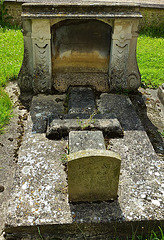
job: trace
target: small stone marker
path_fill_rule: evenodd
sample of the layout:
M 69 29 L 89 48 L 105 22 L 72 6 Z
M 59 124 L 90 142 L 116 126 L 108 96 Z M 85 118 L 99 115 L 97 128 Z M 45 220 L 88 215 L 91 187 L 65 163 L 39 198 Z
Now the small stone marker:
M 77 152 L 81 150 L 94 149 L 100 149 L 104 150 L 106 149 L 104 141 L 103 133 L 100 131 L 71 131 L 69 134 L 69 149 L 70 153 Z
M 119 179 L 121 160 L 119 155 L 111 151 L 105 150 L 92 149 L 90 150 L 84 150 L 77 152 L 68 155 L 68 182 L 69 202 L 74 202 L 89 201 L 87 202 L 112 200 L 117 199 L 117 194 Z

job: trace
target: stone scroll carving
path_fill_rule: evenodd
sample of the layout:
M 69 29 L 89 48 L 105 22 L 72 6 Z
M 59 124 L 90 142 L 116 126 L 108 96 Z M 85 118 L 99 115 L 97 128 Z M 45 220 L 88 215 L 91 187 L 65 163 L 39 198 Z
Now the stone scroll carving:
M 47 83 L 47 77 L 49 74 L 49 67 L 47 66 L 48 44 L 42 43 L 44 44 L 41 44 L 35 43 L 34 47 L 35 55 L 35 59 L 37 59 L 37 64 L 35 65 L 34 74 L 34 91 L 37 92 L 46 92 L 47 89 L 49 89 L 49 80 Z
M 46 92 L 51 90 L 51 85 L 52 87 L 51 80 L 51 48 L 50 39 L 51 39 L 49 22 L 47 20 L 43 20 L 43 22 L 39 22 L 39 24 L 37 20 L 33 21 L 33 33 L 32 37 L 33 41 L 33 56 L 34 60 L 33 61 L 34 65 L 33 78 L 33 90 L 35 93 Z
M 109 76 L 110 86 L 111 90 L 136 90 L 140 85 L 140 76 L 136 60 L 136 51 L 137 35 L 135 34 L 133 21 L 130 22 L 128 21 L 121 22 L 120 20 L 116 21 L 115 20 L 114 32 L 112 37 L 111 52 L 111 56 L 109 70 Z
M 24 57 L 21 69 L 18 76 L 18 82 L 21 92 L 32 92 L 33 90 L 33 86 L 32 88 L 33 82 L 33 63 L 32 48 L 31 31 L 32 31 L 31 26 L 31 20 L 24 20 L 23 24 L 24 46 Z

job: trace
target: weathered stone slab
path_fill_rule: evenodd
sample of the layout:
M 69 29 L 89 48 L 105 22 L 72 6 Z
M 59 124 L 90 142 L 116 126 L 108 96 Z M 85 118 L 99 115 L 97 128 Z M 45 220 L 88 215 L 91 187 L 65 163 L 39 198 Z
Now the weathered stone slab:
M 65 99 L 65 95 L 48 95 L 40 94 L 38 95 L 33 97 L 31 106 L 30 113 L 33 124 L 33 126 L 32 131 L 38 133 L 44 133 L 46 132 L 47 124 L 48 119 L 52 118 L 59 118 L 60 115 L 64 113 L 64 108 L 63 103 Z
M 94 96 L 92 89 L 87 87 L 72 87 L 69 94 L 68 109 L 68 113 L 85 113 L 92 114 L 95 109 L 96 111 L 96 108 Z
M 103 131 L 104 135 L 110 137 L 114 135 L 117 136 L 121 136 L 123 135 L 123 131 L 119 122 L 117 119 L 62 119 L 64 120 L 58 119 L 54 119 L 48 126 L 46 134 L 49 139 L 60 139 L 68 135 L 70 131 L 76 131 L 89 130 L 96 131 L 94 130 L 99 130 Z
M 29 239 L 39 239 L 38 228 L 43 236 L 46 240 L 47 234 L 51 234 L 51 239 L 59 238 L 64 239 L 83 239 L 84 237 L 88 239 L 94 239 L 98 238 L 105 239 L 111 239 L 117 233 L 120 238 L 127 238 L 127 231 L 129 239 L 135 231 L 138 236 L 143 234 L 147 235 L 149 229 L 159 230 L 158 226 L 164 227 L 164 202 L 163 197 L 164 189 L 163 158 L 158 158 L 142 125 L 129 98 L 123 95 L 102 94 L 100 98 L 98 110 L 103 113 L 114 112 L 124 128 L 124 134 L 123 138 L 110 139 L 109 144 L 110 150 L 119 152 L 121 159 L 121 172 L 119 180 L 118 195 L 118 199 L 113 201 L 103 201 L 99 203 L 91 203 L 85 202 L 78 204 L 72 204 L 68 202 L 67 185 L 66 173 L 62 164 L 62 155 L 65 153 L 63 144 L 67 145 L 67 141 L 52 141 L 46 138 L 44 134 L 32 134 L 32 124 L 28 121 L 23 140 L 21 149 L 19 151 L 17 167 L 14 183 L 9 201 L 10 202 L 5 227 L 5 232 L 16 239 L 25 239 L 25 233 L 31 234 Z M 32 169 L 23 168 L 27 166 Z
M 112 200 L 117 199 L 117 194 L 119 179 L 121 160 L 119 155 L 111 151 L 103 150 L 91 149 L 93 150 L 86 150 L 73 153 L 68 156 L 68 182 L 69 202 L 74 202 L 89 201 L 87 202 L 99 201 Z
M 104 150 L 106 149 L 104 141 L 104 139 L 102 131 L 71 131 L 69 134 L 69 151 L 70 153 L 77 152 L 81 150 L 94 149 L 99 149 Z
M 112 113 L 103 113 L 105 114 L 97 113 L 96 112 L 91 115 L 86 113 L 75 113 L 65 114 L 63 115 L 63 119 L 90 119 L 88 118 L 95 119 L 117 119 L 116 115 Z

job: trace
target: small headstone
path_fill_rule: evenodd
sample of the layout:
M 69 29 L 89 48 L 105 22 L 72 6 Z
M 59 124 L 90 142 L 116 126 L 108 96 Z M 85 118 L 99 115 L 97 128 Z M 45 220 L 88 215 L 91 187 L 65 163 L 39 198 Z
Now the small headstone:
M 90 202 L 97 201 L 104 201 L 117 199 L 117 194 L 119 179 L 121 160 L 119 155 L 111 151 L 105 150 L 92 149 L 90 150 L 85 150 L 74 153 L 68 155 L 68 182 L 69 202 L 77 202 L 86 201 Z
M 100 149 L 104 150 L 106 149 L 104 141 L 103 133 L 100 131 L 71 131 L 69 134 L 69 149 L 70 153 L 77 152 L 81 150 L 94 149 Z

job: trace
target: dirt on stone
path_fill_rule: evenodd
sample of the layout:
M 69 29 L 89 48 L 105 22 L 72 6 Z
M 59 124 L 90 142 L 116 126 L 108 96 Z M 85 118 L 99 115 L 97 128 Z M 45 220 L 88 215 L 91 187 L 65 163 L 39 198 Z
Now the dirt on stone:
M 10 122 L 5 129 L 5 133 L 0 135 L 0 199 L 0 239 L 3 239 L 3 232 L 8 203 L 12 188 L 16 165 L 17 163 L 18 152 L 21 145 L 24 133 L 24 128 L 29 113 L 25 106 L 21 102 L 19 99 L 20 94 L 17 82 L 10 82 L 6 88 L 6 92 L 7 91 L 13 103 L 13 116 Z M 130 95 L 130 98 L 143 125 L 146 131 L 155 150 L 159 157 L 164 158 L 164 140 L 161 133 L 164 129 L 164 107 L 161 103 L 157 96 L 157 90 L 147 89 L 140 88 L 138 92 Z

